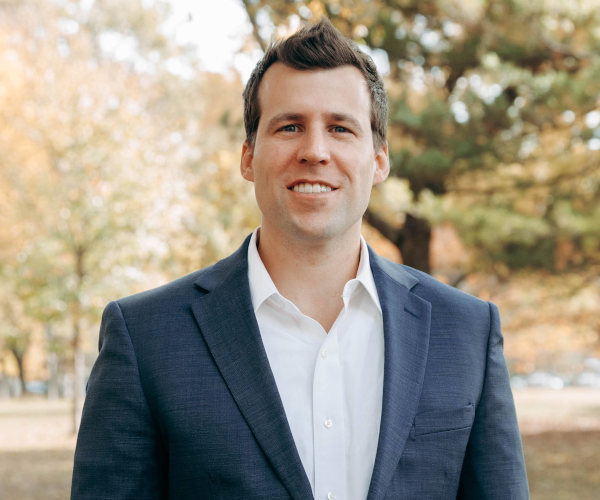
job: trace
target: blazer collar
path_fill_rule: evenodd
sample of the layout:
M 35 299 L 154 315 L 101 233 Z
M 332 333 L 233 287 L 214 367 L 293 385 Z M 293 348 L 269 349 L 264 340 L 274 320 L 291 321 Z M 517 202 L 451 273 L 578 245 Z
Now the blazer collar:
M 248 278 L 248 255 L 249 235 L 239 249 L 227 258 L 201 271 L 195 285 L 209 292 L 192 302 L 192 309 L 206 342 L 229 389 L 263 451 L 290 494 L 296 500 L 312 498 L 311 487 L 298 454 L 262 341 L 254 312 Z M 385 352 L 382 415 L 376 458 L 367 500 L 382 500 L 397 466 L 413 422 L 420 396 L 426 366 L 431 318 L 431 304 L 410 291 L 420 281 L 400 266 L 378 256 L 368 247 L 370 264 L 383 315 Z
M 312 490 L 297 451 L 260 334 L 251 299 L 248 278 L 247 248 L 251 237 L 247 237 L 241 247 L 229 257 L 202 271 L 194 284 L 209 292 L 192 302 L 192 310 L 209 349 L 235 401 L 268 460 L 293 499 L 304 500 L 312 498 Z

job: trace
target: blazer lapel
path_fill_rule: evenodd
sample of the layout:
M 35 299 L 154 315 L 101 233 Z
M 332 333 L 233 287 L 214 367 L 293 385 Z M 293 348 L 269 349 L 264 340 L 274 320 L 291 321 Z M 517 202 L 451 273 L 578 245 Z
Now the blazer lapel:
M 297 451 L 260 334 L 252 304 L 248 279 L 247 250 L 250 236 L 242 246 L 230 257 L 207 269 L 202 273 L 196 284 L 209 292 L 192 303 L 193 312 L 212 355 L 228 387 L 246 421 L 269 461 L 290 494 L 296 500 L 312 499 L 312 490 Z
M 385 352 L 384 357 L 384 377 L 381 425 L 375 462 L 367 500 L 382 500 L 398 465 L 416 413 L 424 377 L 428 350 L 431 319 L 431 304 L 409 291 L 419 280 L 398 266 L 380 257 L 369 248 L 371 266 L 383 313 L 384 337 Z

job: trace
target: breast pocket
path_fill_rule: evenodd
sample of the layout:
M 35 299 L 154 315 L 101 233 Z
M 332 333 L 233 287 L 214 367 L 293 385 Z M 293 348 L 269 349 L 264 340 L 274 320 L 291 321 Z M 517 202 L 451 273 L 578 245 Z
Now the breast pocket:
M 414 430 L 415 436 L 444 432 L 462 429 L 470 427 L 474 421 L 475 408 L 473 403 L 464 407 L 450 410 L 434 411 L 421 413 L 416 415 L 414 421 Z

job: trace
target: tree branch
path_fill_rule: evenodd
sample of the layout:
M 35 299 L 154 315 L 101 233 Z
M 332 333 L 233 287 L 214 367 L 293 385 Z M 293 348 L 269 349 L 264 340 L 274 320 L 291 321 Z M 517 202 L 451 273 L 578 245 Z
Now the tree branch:
M 576 172 L 566 172 L 557 175 L 548 181 L 540 182 L 535 181 L 525 182 L 517 186 L 513 185 L 507 186 L 498 186 L 485 189 L 471 188 L 449 188 L 447 193 L 469 194 L 490 195 L 498 193 L 504 193 L 516 190 L 522 190 L 537 187 L 554 187 L 563 180 L 572 180 L 577 177 L 586 175 L 594 172 L 600 169 L 600 164 L 592 164 Z
M 587 60 L 591 59 L 595 57 L 594 53 L 583 50 L 576 50 L 561 42 L 552 39 L 540 31 L 536 29 L 538 38 L 545 47 L 554 52 L 558 53 L 567 57 L 569 56 L 579 60 Z
M 242 2 L 248 15 L 251 25 L 252 25 L 254 38 L 257 42 L 261 48 L 263 52 L 266 52 L 267 44 L 260 35 L 260 28 L 256 20 L 257 8 L 251 4 L 250 0 L 242 0 Z

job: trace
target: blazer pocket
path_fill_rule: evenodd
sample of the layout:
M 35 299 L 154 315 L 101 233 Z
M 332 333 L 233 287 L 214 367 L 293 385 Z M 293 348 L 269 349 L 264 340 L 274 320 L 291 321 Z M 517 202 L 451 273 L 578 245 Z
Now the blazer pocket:
M 458 409 L 452 410 L 434 411 L 417 414 L 414 421 L 415 436 L 442 432 L 461 429 L 470 427 L 473 423 L 475 410 L 474 404 L 470 403 L 469 405 Z

